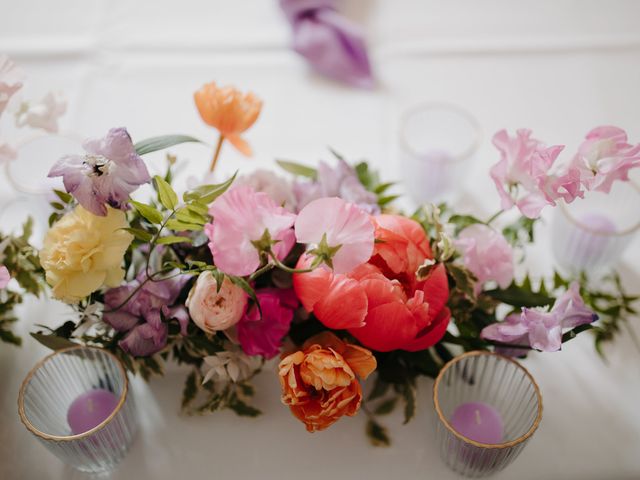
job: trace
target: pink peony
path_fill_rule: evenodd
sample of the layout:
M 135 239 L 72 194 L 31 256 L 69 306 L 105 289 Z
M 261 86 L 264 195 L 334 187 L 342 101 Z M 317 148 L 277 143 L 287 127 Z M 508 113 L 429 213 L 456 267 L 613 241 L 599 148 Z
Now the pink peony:
M 6 288 L 11 278 L 10 274 L 6 266 L 0 266 L 0 289 L 2 289 Z
M 274 357 L 279 353 L 283 337 L 287 334 L 295 310 L 299 304 L 298 300 L 293 291 L 288 289 L 264 288 L 255 292 L 262 311 L 262 319 L 258 308 L 254 305 L 248 310 L 237 325 L 238 339 L 243 350 L 248 355 L 260 355 L 268 359 Z
M 252 274 L 261 264 L 260 252 L 255 243 L 263 239 L 266 231 L 275 243 L 272 247 L 273 253 L 280 259 L 284 259 L 295 242 L 294 232 L 291 228 L 296 216 L 276 204 L 265 192 L 255 192 L 250 186 L 238 186 L 226 192 L 212 203 L 209 212 L 213 218 L 213 223 L 205 225 L 205 232 L 210 240 L 209 246 L 216 265 L 221 271 L 231 275 L 243 276 Z
M 560 146 L 547 147 L 541 142 L 530 137 L 532 131 L 525 129 L 519 129 L 515 137 L 510 137 L 505 129 L 496 133 L 493 138 L 493 143 L 502 155 L 500 161 L 491 168 L 490 172 L 502 201 L 502 209 L 508 209 L 516 205 L 523 215 L 530 218 L 537 218 L 543 208 L 547 205 L 555 205 L 555 200 L 568 193 L 553 191 L 560 188 L 556 178 L 549 174 L 549 170 L 564 147 Z
M 455 246 L 463 255 L 464 266 L 477 277 L 476 292 L 480 291 L 485 282 L 494 281 L 502 288 L 507 288 L 512 281 L 514 273 L 513 250 L 502 234 L 488 226 L 480 224 L 474 224 L 463 229 L 455 241 Z
M 311 202 L 300 211 L 295 223 L 295 232 L 298 242 L 316 245 L 316 250 L 309 251 L 325 258 L 326 263 L 332 266 L 335 273 L 348 273 L 356 267 L 368 261 L 373 252 L 374 244 L 374 226 L 370 216 L 356 205 L 336 197 L 318 199 Z
M 601 126 L 590 131 L 581 145 L 571 163 L 570 170 L 574 176 L 574 180 L 583 184 L 587 190 L 594 190 L 608 193 L 615 180 L 629 181 L 628 174 L 630 169 L 640 166 L 640 144 L 632 145 L 627 142 L 627 135 L 625 131 L 613 126 Z

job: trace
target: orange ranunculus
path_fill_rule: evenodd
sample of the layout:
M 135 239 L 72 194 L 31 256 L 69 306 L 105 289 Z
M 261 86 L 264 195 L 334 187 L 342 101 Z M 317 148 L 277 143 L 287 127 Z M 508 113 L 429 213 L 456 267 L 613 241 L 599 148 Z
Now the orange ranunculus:
M 218 87 L 214 81 L 205 85 L 194 94 L 195 103 L 204 122 L 218 130 L 222 136 L 234 145 L 244 155 L 250 156 L 252 152 L 249 144 L 239 136 L 254 124 L 260 113 L 263 102 L 252 93 L 243 93 L 232 87 Z
M 304 307 L 311 312 L 326 326 L 332 329 L 347 329 L 362 345 L 377 351 L 388 351 L 400 349 L 410 351 L 423 350 L 437 343 L 445 334 L 451 314 L 446 306 L 449 292 L 446 271 L 443 264 L 434 265 L 426 278 L 417 279 L 416 272 L 425 261 L 433 258 L 428 238 L 420 225 L 411 219 L 394 215 L 379 215 L 374 218 L 376 225 L 376 242 L 374 252 L 370 260 L 345 274 L 336 274 L 323 265 L 309 273 L 294 274 L 294 287 L 297 295 Z M 313 259 L 303 255 L 298 262 L 297 268 L 307 268 Z
M 356 414 L 360 406 L 362 398 L 362 390 L 357 377 L 364 379 L 376 369 L 376 360 L 370 351 L 358 346 L 345 343 L 330 332 L 323 332 L 307 340 L 301 350 L 285 356 L 279 364 L 279 376 L 282 389 L 282 402 L 289 406 L 293 414 L 306 425 L 307 430 L 311 432 L 326 429 L 344 415 L 352 416 Z

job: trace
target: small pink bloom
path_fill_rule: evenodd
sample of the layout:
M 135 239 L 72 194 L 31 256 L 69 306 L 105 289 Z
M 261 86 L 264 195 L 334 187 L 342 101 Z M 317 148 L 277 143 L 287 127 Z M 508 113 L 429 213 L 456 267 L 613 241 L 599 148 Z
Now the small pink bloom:
M 601 126 L 590 131 L 587 135 L 584 142 L 580 145 L 577 153 L 572 161 L 570 169 L 574 169 L 579 177 L 579 181 L 584 185 L 587 190 L 594 190 L 608 193 L 614 181 L 619 180 L 625 181 L 629 180 L 628 173 L 630 169 L 640 166 L 640 144 L 632 145 L 628 143 L 626 131 L 613 126 Z
M 3 142 L 0 138 L 0 164 L 13 160 L 17 157 L 17 151 L 8 143 Z
M 258 308 L 254 305 L 248 310 L 237 325 L 238 339 L 243 350 L 248 355 L 260 355 L 268 359 L 274 357 L 279 353 L 282 340 L 288 332 L 295 309 L 300 305 L 292 289 L 264 288 L 255 292 L 262 311 L 262 319 Z
M 478 278 L 476 289 L 478 293 L 487 281 L 495 281 L 502 288 L 507 288 L 512 281 L 514 273 L 513 250 L 502 234 L 488 226 L 480 224 L 474 224 L 462 230 L 455 242 L 456 248 L 463 253 L 464 266 Z
M 21 127 L 28 125 L 33 128 L 40 128 L 50 133 L 54 133 L 58 132 L 58 120 L 66 111 L 67 104 L 65 99 L 59 94 L 52 92 L 48 92 L 39 102 L 25 102 L 16 115 L 16 126 Z
M 295 232 L 298 242 L 317 245 L 321 243 L 324 237 L 329 248 L 338 248 L 331 260 L 335 273 L 348 273 L 356 267 L 368 261 L 373 252 L 375 228 L 370 216 L 356 205 L 336 197 L 318 199 L 311 202 L 301 210 L 295 223 Z
M 217 267 L 226 274 L 241 276 L 250 275 L 261 265 L 260 253 L 253 243 L 262 239 L 266 230 L 269 232 L 271 239 L 278 242 L 272 247 L 275 255 L 280 259 L 284 259 L 295 242 L 292 226 L 296 216 L 276 204 L 265 192 L 255 192 L 250 186 L 238 186 L 226 192 L 213 202 L 209 210 L 214 222 L 205 226 L 205 232 L 210 240 L 209 246 Z
M 500 161 L 492 167 L 490 172 L 502 201 L 502 209 L 508 209 L 516 205 L 522 214 L 530 218 L 535 218 L 539 216 L 542 209 L 547 205 L 555 205 L 555 201 L 562 195 L 553 189 L 557 179 L 548 173 L 564 146 L 554 146 L 548 147 L 541 142 L 530 137 L 532 131 L 525 129 L 521 129 L 516 132 L 516 137 L 510 137 L 505 129 L 496 133 L 493 138 L 493 143 L 502 155 Z
M 211 272 L 205 271 L 199 275 L 195 285 L 190 292 L 186 302 L 186 306 L 192 319 L 197 326 L 207 333 L 212 333 L 230 328 L 236 324 L 244 314 L 247 303 L 247 295 L 242 289 L 225 277 L 219 292 L 216 279 Z
M 0 54 L 0 116 L 7 106 L 11 98 L 22 86 L 23 73 L 8 56 L 4 54 Z
M 6 266 L 0 266 L 0 289 L 2 289 L 6 288 L 11 278 L 10 274 Z

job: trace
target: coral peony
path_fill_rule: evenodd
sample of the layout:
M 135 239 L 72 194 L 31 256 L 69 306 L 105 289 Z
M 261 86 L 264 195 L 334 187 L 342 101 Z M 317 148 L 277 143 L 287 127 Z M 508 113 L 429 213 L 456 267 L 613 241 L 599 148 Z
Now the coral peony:
M 205 271 L 199 275 L 196 283 L 189 293 L 186 303 L 190 315 L 196 325 L 207 333 L 212 333 L 232 327 L 238 322 L 244 313 L 247 303 L 247 296 L 242 288 L 234 284 L 226 276 L 219 290 L 216 279 L 211 272 Z
M 264 238 L 266 231 L 274 244 L 270 246 L 278 259 L 283 259 L 288 253 L 295 242 L 292 227 L 296 216 L 276 204 L 266 193 L 258 192 L 247 186 L 234 187 L 217 198 L 211 206 L 209 212 L 213 218 L 213 223 L 205 225 L 205 232 L 210 240 L 209 246 L 216 265 L 221 271 L 231 275 L 244 276 L 253 273 L 261 264 L 260 251 L 256 244 Z
M 77 206 L 74 210 L 68 213 L 52 226 L 46 235 L 39 255 L 41 264 L 46 273 L 46 279 L 52 290 L 54 298 L 70 303 L 76 303 L 102 286 L 115 287 L 121 284 L 125 273 L 122 267 L 123 257 L 133 239 L 133 235 L 124 230 L 128 226 L 125 213 L 108 207 L 105 216 L 95 216 L 81 206 Z
M 417 269 L 433 256 L 428 239 L 420 224 L 410 219 L 394 215 L 379 215 L 374 217 L 376 224 L 376 243 L 373 255 L 369 261 L 346 274 L 336 274 L 323 265 L 310 273 L 294 274 L 294 288 L 304 307 L 313 313 L 326 326 L 333 329 L 346 329 L 366 347 L 379 351 L 389 351 L 399 349 L 414 351 L 425 349 L 437 343 L 445 333 L 451 315 L 446 305 L 449 290 L 446 272 L 443 264 L 435 265 L 425 278 L 419 280 L 416 276 Z M 298 268 L 305 268 L 313 260 L 306 254 L 299 259 Z
M 356 414 L 360 406 L 362 398 L 362 390 L 357 378 L 365 379 L 376 369 L 376 361 L 371 352 L 361 347 L 345 343 L 329 332 L 324 332 L 307 340 L 300 351 L 295 352 L 283 358 L 279 365 L 279 376 L 282 389 L 282 402 L 289 406 L 293 414 L 306 425 L 307 430 L 311 432 L 326 429 L 344 415 L 352 416 Z
M 248 156 L 252 154 L 251 148 L 245 140 L 240 137 L 242 133 L 252 126 L 259 116 L 263 103 L 252 93 L 244 94 L 232 87 L 218 87 L 214 81 L 205 85 L 194 94 L 196 106 L 204 122 L 218 130 L 220 134 L 242 153 Z
M 249 308 L 237 325 L 237 336 L 243 351 L 249 355 L 260 355 L 268 359 L 277 355 L 280 350 L 282 339 L 288 333 L 295 309 L 300 305 L 292 289 L 263 288 L 256 291 L 256 296 L 261 308 L 262 316 L 256 305 Z

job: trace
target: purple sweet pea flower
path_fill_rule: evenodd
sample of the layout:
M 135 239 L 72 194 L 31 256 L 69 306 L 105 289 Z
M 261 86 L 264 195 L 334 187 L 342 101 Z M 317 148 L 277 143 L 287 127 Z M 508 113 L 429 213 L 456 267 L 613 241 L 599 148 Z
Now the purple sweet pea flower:
M 146 271 L 141 271 L 135 280 L 119 287 L 108 290 L 105 294 L 105 305 L 108 311 L 104 313 L 103 320 L 118 331 L 129 332 L 119 344 L 123 350 L 135 356 L 146 356 L 155 353 L 163 348 L 166 344 L 168 331 L 166 323 L 162 322 L 161 311 L 165 318 L 175 318 L 179 322 L 182 335 L 186 335 L 189 317 L 185 308 L 179 305 L 172 306 L 191 277 L 187 275 L 172 276 L 175 272 L 170 273 L 166 280 L 145 283 L 139 288 L 146 278 Z M 121 306 L 126 299 L 127 303 Z
M 355 169 L 343 160 L 339 159 L 334 168 L 321 160 L 317 170 L 317 180 L 313 182 L 297 182 L 294 186 L 294 193 L 297 199 L 297 207 L 299 211 L 313 200 L 326 197 L 339 197 L 348 202 L 353 203 L 369 214 L 376 214 L 380 213 L 376 195 L 365 188 L 359 180 Z
M 575 328 L 580 325 L 591 323 L 599 317 L 586 306 L 579 292 L 579 283 L 573 282 L 564 294 L 558 298 L 550 311 L 539 309 L 523 308 L 520 315 L 510 315 L 502 322 L 493 324 L 484 328 L 481 333 L 481 338 L 518 346 L 529 346 L 534 349 L 549 352 L 557 351 L 561 349 L 563 329 Z M 511 355 L 523 354 L 525 350 L 504 348 L 501 353 Z
M 84 208 L 96 215 L 105 216 L 107 212 L 105 203 L 114 208 L 125 209 L 129 195 L 141 185 L 150 181 L 150 176 L 142 159 L 136 152 L 131 139 L 125 128 L 112 128 L 104 138 L 84 141 L 83 147 L 88 154 L 82 155 L 67 155 L 58 160 L 49 173 L 48 177 L 55 177 L 62 176 L 65 187 L 68 193 L 72 194 Z

